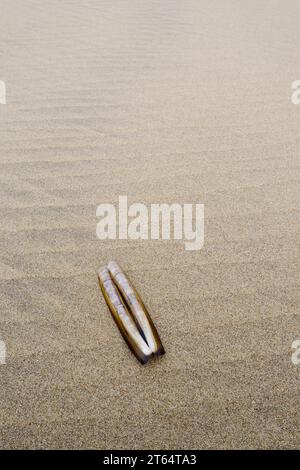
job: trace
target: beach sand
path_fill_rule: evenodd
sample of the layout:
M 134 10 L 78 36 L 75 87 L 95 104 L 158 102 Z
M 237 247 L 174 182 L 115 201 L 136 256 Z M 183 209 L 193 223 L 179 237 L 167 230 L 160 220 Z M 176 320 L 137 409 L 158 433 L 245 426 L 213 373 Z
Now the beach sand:
M 0 366 L 0 448 L 194 449 L 211 448 L 295 448 L 300 446 L 300 367 L 291 362 L 291 343 L 300 336 L 297 231 L 299 227 L 299 191 L 300 107 L 291 103 L 291 83 L 300 78 L 299 59 L 300 33 L 299 25 L 300 7 L 299 1 L 275 2 L 271 1 L 137 0 L 40 1 L 0 0 L 0 77 L 7 85 L 7 105 L 0 105 L 0 309 L 0 338 L 7 346 L 7 362 Z M 119 195 L 128 195 L 128 203 L 205 203 L 205 244 L 201 251 L 186 251 L 182 241 L 97 240 L 96 235 L 96 207 L 103 202 L 117 204 Z M 124 344 L 101 295 L 95 271 L 112 258 L 125 269 L 150 310 L 168 353 L 161 359 L 142 367 Z

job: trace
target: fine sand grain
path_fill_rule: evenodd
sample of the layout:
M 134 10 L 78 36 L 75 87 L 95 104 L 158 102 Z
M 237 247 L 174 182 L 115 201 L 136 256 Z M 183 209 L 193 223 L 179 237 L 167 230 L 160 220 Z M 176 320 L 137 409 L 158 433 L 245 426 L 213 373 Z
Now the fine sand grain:
M 7 105 L 0 105 L 0 339 L 7 343 L 7 365 L 0 365 L 0 448 L 118 448 L 122 449 L 269 448 L 295 448 L 300 446 L 300 369 L 291 362 L 291 342 L 300 337 L 297 232 L 299 225 L 300 106 L 291 104 L 291 83 L 300 78 L 300 1 L 180 0 L 0 0 L 0 77 L 7 85 Z M 119 195 L 127 195 L 130 203 L 205 203 L 205 245 L 201 251 L 187 252 L 182 241 L 99 241 L 96 237 L 96 206 L 104 202 L 117 203 Z M 168 353 L 160 360 L 143 367 L 135 359 L 120 336 L 101 295 L 97 280 L 97 268 L 115 258 L 129 275 L 149 309 Z

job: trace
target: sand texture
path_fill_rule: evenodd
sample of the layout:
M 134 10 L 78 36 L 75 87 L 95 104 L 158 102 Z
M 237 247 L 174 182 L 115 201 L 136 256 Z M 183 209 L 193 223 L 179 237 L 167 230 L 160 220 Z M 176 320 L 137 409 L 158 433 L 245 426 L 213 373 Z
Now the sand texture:
M 205 448 L 295 448 L 300 446 L 300 369 L 291 362 L 291 343 L 300 336 L 299 305 L 299 193 L 300 107 L 291 103 L 291 82 L 300 78 L 300 1 L 180 0 L 0 0 L 0 77 L 7 85 L 7 104 L 0 107 L 0 339 L 7 344 L 7 363 L 0 366 L 0 448 L 200 449 Z M 127 195 L 129 203 L 205 203 L 205 243 L 202 250 L 187 252 L 182 241 L 97 240 L 96 235 L 96 207 L 101 203 L 117 203 L 119 195 Z M 162 359 L 142 367 L 129 351 L 113 321 L 98 287 L 97 268 L 114 258 L 124 268 L 150 310 L 167 352 Z

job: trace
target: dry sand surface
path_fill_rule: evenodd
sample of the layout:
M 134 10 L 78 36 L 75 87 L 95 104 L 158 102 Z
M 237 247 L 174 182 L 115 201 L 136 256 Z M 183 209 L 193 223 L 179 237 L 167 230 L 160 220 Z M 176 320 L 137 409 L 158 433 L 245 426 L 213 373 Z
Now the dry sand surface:
M 299 285 L 297 271 L 297 232 L 299 221 L 300 106 L 291 104 L 291 82 L 300 78 L 300 1 L 122 0 L 0 0 L 0 79 L 7 83 L 7 105 L 0 105 L 0 222 L 0 338 L 7 344 L 7 364 L 0 366 L 0 448 L 118 448 L 122 449 L 223 448 L 295 448 L 300 445 L 300 368 L 291 363 L 291 343 L 300 336 L 299 317 Z M 104 202 L 117 203 L 119 195 L 128 195 L 129 203 L 205 203 L 205 245 L 201 251 L 186 252 L 182 241 L 99 241 L 96 237 L 96 206 Z M 126 269 L 149 308 L 168 352 L 161 360 L 142 367 L 130 353 L 115 326 L 98 288 L 96 268 L 114 258 Z

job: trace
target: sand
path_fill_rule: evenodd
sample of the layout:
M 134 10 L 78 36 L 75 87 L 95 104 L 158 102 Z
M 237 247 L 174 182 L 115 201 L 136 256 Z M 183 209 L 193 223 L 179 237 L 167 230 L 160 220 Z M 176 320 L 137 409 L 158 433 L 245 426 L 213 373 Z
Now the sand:
M 42 1 L 0 0 L 0 77 L 7 85 L 7 105 L 0 105 L 0 309 L 0 337 L 7 346 L 7 365 L 0 365 L 0 448 L 196 449 L 209 448 L 297 448 L 300 443 L 299 368 L 291 362 L 291 343 L 300 336 L 297 231 L 299 227 L 299 194 L 300 106 L 291 104 L 291 82 L 299 78 L 300 2 L 177 0 L 134 0 Z M 96 208 L 101 202 L 117 203 L 119 195 L 127 195 L 130 203 L 205 203 L 205 244 L 201 251 L 186 252 L 182 241 L 101 241 L 96 238 Z M 142 367 L 126 347 L 99 292 L 96 270 L 110 259 L 116 259 L 130 276 L 150 310 L 168 353 L 160 360 Z

